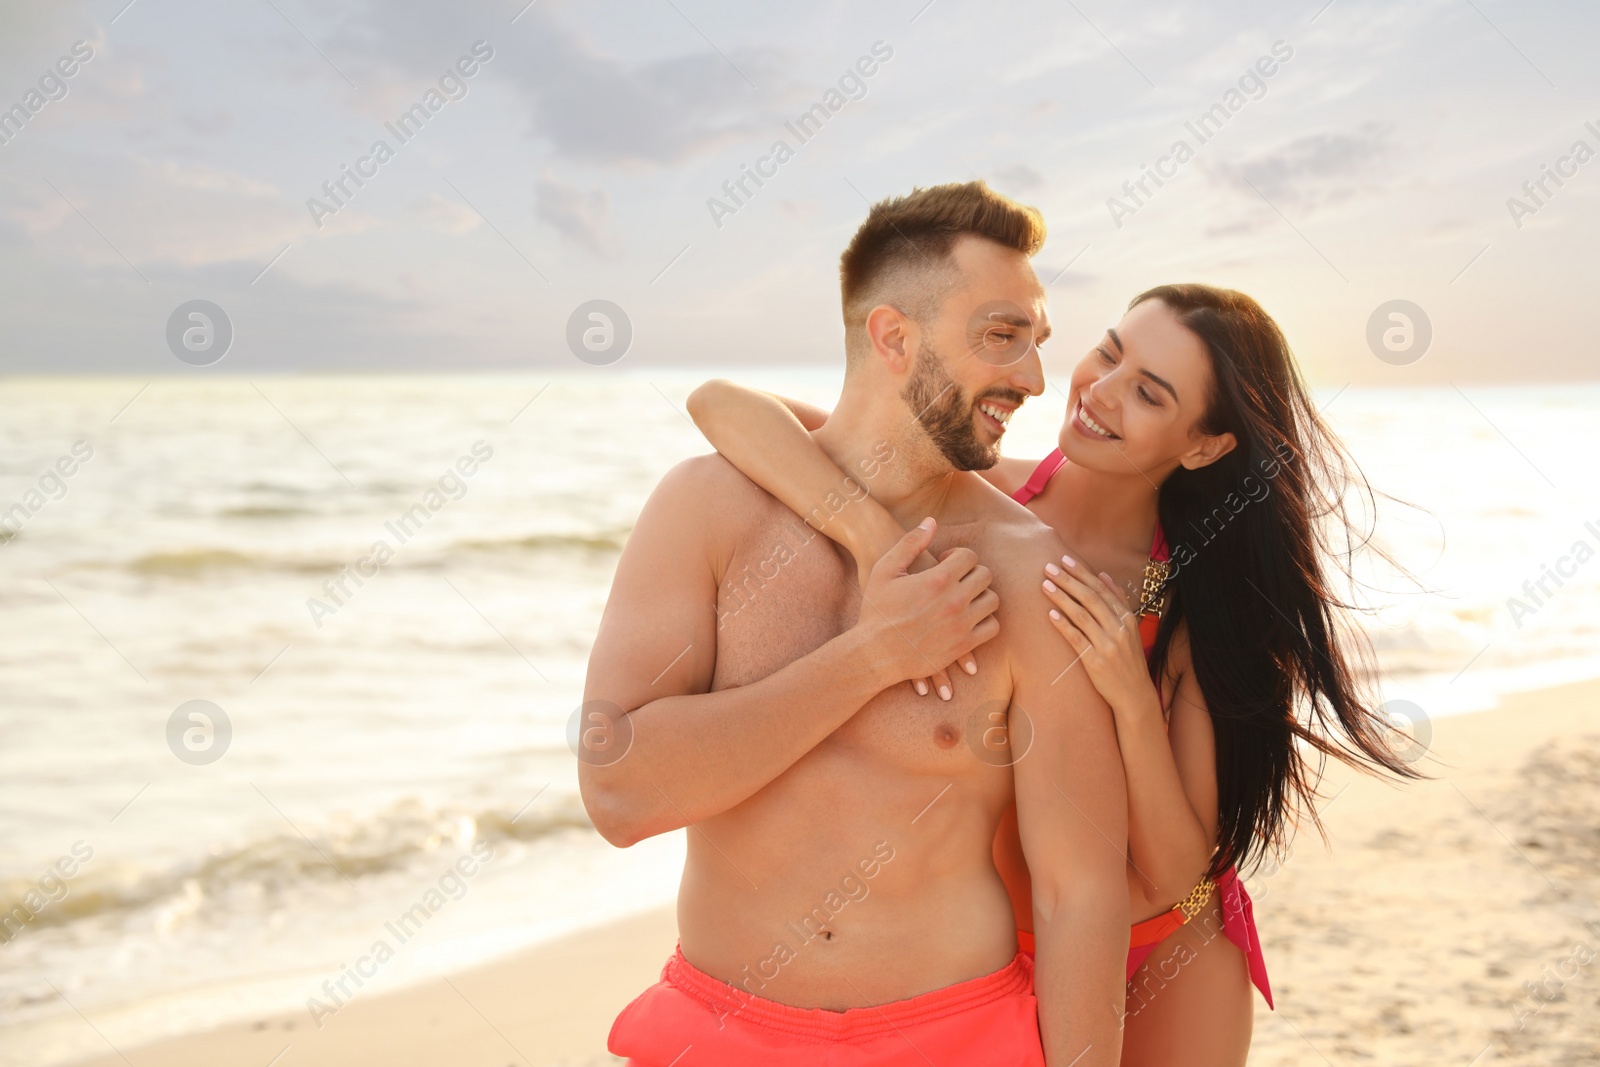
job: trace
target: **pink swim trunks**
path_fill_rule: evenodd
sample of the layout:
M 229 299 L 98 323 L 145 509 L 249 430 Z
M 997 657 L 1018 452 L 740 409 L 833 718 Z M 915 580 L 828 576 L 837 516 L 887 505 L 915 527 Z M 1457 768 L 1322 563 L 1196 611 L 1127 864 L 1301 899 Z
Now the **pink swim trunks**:
M 1044 1067 L 1033 987 L 1033 961 L 1021 953 L 1000 971 L 894 1003 L 839 1012 L 793 1007 L 750 995 L 691 966 L 679 950 L 667 961 L 660 980 L 626 1007 L 612 1026 L 607 1048 L 634 1067 L 926 1067 Z

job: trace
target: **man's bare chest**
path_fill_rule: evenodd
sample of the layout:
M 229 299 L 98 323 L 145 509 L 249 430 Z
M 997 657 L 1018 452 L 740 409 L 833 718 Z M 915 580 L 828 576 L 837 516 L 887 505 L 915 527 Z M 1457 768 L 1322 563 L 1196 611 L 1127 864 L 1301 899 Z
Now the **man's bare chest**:
M 779 518 L 742 539 L 718 589 L 718 648 L 712 690 L 751 684 L 819 648 L 854 625 L 863 608 L 854 564 L 842 550 L 799 520 Z M 953 665 L 928 663 L 927 673 L 949 667 L 953 677 L 952 700 L 918 695 L 908 681 L 888 688 L 869 701 L 820 747 L 832 751 L 844 749 L 908 772 L 957 775 L 1005 765 L 1010 760 L 1007 715 L 1011 688 L 1001 638 L 977 650 L 980 674 L 970 677 Z

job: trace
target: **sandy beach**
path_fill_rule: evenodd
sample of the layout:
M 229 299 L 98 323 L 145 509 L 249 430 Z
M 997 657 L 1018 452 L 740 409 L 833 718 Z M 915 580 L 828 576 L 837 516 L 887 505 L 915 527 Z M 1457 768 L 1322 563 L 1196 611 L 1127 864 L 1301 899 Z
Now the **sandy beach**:
M 1285 1065 L 1357 1062 L 1386 1064 L 1600 1064 L 1600 719 L 1600 680 L 1507 698 L 1496 710 L 1435 720 L 1424 766 L 1434 778 L 1400 788 L 1333 768 L 1324 782 L 1327 849 L 1311 831 L 1302 833 L 1287 861 L 1250 879 L 1279 1009 L 1258 1005 L 1251 1064 Z M 419 987 L 352 1003 L 317 1030 L 306 1012 L 257 1019 L 84 1061 L 80 1067 L 209 1067 L 226 1063 L 316 1067 L 380 1063 L 396 1067 L 580 1067 L 617 1062 L 603 1047 L 614 1014 L 655 977 L 675 938 L 673 915 L 665 908 Z

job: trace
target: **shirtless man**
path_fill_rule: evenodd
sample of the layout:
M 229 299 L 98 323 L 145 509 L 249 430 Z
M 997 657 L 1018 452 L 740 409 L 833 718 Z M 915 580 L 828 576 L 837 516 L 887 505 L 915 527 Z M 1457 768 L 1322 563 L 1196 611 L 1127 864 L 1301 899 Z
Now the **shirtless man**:
M 1110 712 L 1050 625 L 1036 587 L 1041 566 L 1064 552 L 1052 530 L 971 473 L 996 461 L 1003 417 L 1044 387 L 1035 341 L 1048 335 L 1043 290 L 1028 260 L 1044 240 L 1038 214 L 973 183 L 928 188 L 875 206 L 841 261 L 847 366 L 842 398 L 815 440 L 852 478 L 808 516 L 816 526 L 867 491 L 912 531 L 865 576 L 847 554 L 715 454 L 686 460 L 666 474 L 646 505 L 623 553 L 588 667 L 580 784 L 594 826 L 618 847 L 686 826 L 691 828 L 678 903 L 680 946 L 656 984 L 620 1014 L 608 1045 L 640 1067 L 719 1065 L 989 1064 L 1106 1067 L 1118 1063 L 1127 928 L 1125 787 Z M 1013 797 L 1033 888 L 1037 961 L 1018 953 L 1012 906 L 991 858 L 997 823 Z M 980 670 L 933 698 L 911 685 L 983 644 Z

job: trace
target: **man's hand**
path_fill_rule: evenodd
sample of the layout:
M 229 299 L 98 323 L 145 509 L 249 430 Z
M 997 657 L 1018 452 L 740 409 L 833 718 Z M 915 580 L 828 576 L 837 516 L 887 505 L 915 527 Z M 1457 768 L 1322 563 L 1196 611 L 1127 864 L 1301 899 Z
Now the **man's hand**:
M 871 646 L 884 688 L 909 680 L 925 678 L 962 658 L 1000 632 L 994 613 L 1000 601 L 991 587 L 992 574 L 969 548 L 954 548 L 943 552 L 937 565 L 915 574 L 909 573 L 914 561 L 930 547 L 937 524 L 931 517 L 905 535 L 873 566 L 865 581 L 860 616 L 855 629 Z M 950 699 L 949 685 L 940 686 L 941 698 Z

